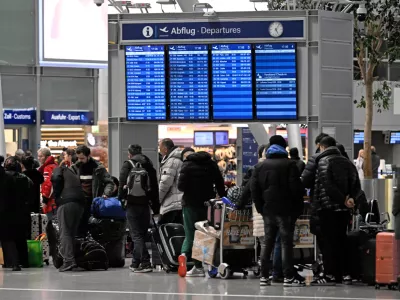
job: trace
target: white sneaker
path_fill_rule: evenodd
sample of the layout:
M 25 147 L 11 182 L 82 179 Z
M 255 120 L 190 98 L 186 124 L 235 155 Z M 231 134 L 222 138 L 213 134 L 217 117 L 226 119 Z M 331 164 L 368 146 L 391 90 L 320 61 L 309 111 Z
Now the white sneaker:
M 189 277 L 205 277 L 205 272 L 203 268 L 198 268 L 194 267 L 189 271 L 187 272 L 186 276 Z

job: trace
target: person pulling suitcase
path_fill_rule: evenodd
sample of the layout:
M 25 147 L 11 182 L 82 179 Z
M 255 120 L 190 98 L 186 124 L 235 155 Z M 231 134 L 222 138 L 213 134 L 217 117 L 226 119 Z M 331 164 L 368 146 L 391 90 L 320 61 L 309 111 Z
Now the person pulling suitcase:
M 150 256 L 145 243 L 148 230 L 150 226 L 151 213 L 150 206 L 154 214 L 158 214 L 160 209 L 159 198 L 158 183 L 157 174 L 152 162 L 148 157 L 142 154 L 142 147 L 139 145 L 130 145 L 128 148 L 128 160 L 124 162 L 120 173 L 119 184 L 120 182 L 118 197 L 126 208 L 128 225 L 134 246 L 132 264 L 129 266 L 131 271 L 137 273 L 147 273 L 153 271 L 150 260 Z

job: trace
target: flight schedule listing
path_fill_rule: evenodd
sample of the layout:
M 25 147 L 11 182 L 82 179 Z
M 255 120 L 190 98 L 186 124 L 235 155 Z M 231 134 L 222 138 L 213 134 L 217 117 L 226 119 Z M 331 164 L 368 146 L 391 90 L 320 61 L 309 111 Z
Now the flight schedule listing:
M 256 115 L 257 119 L 272 120 L 278 120 L 297 119 L 297 86 L 296 45 L 293 43 L 275 43 L 271 44 L 255 44 L 255 51 L 256 109 Z
M 252 50 L 250 44 L 213 44 L 211 49 L 212 65 L 212 84 L 213 106 L 213 118 L 216 120 L 249 120 L 253 118 L 252 83 Z
M 170 81 L 169 85 L 170 99 L 170 120 L 205 120 L 209 119 L 209 91 L 208 68 L 208 45 L 168 45 L 169 57 L 169 74 Z
M 125 48 L 126 60 L 126 86 L 127 108 L 127 120 L 166 120 L 166 110 L 165 69 L 165 55 L 164 46 L 150 45 L 148 46 L 128 46 Z

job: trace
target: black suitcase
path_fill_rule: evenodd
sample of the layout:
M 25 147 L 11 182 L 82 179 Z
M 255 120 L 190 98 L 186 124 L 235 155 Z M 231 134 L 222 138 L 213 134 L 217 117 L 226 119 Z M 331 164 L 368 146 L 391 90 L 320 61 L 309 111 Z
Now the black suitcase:
M 172 223 L 168 224 L 165 224 L 158 226 L 157 225 L 151 230 L 153 246 L 160 256 L 163 268 L 167 273 L 172 272 L 176 272 L 178 268 L 178 258 L 181 253 L 182 244 L 185 238 L 185 233 L 183 225 L 179 224 Z M 189 267 L 193 263 L 188 263 Z
M 361 259 L 362 273 L 361 281 L 369 285 L 375 285 L 376 265 L 376 237 L 375 237 L 368 239 L 368 240 L 362 247 Z

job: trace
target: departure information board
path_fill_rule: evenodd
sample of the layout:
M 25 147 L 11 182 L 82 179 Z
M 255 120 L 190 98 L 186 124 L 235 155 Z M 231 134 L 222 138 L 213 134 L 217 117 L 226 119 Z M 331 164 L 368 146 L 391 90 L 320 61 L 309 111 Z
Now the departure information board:
M 210 118 L 209 113 L 209 96 L 208 63 L 208 45 L 172 45 L 168 47 L 169 52 L 170 104 L 170 120 L 207 120 Z
M 263 120 L 291 120 L 297 119 L 297 77 L 296 54 L 296 44 L 292 43 L 275 43 L 271 44 L 255 44 L 255 51 L 256 109 L 256 118 Z
M 364 142 L 364 132 L 354 132 L 354 144 L 363 144 Z
M 147 121 L 158 120 L 166 120 L 166 102 L 165 79 L 165 55 L 164 46 L 148 45 L 150 46 L 127 46 L 125 50 L 126 58 L 126 87 L 127 109 L 127 120 L 143 120 Z
M 250 44 L 216 44 L 211 45 L 212 67 L 213 120 L 253 120 L 252 80 L 252 50 Z
M 391 132 L 390 140 L 390 144 L 400 144 L 400 132 Z

